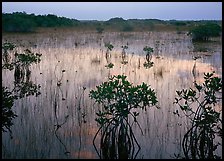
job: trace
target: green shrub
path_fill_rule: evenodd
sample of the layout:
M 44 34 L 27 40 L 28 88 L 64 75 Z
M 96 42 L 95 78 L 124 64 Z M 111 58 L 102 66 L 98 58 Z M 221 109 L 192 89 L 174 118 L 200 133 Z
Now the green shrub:
M 33 32 L 35 31 L 37 27 L 51 27 L 70 26 L 75 26 L 79 24 L 79 21 L 74 19 L 71 19 L 63 17 L 58 17 L 55 15 L 50 14 L 46 15 L 39 15 L 37 16 L 33 14 L 28 14 L 24 12 L 16 12 L 12 13 L 2 13 L 2 30 L 6 32 Z
M 104 30 L 104 28 L 100 26 L 96 27 L 97 34 L 98 33 L 102 33 Z
M 207 41 L 210 39 L 208 38 L 220 36 L 221 30 L 222 32 L 221 26 L 217 25 L 219 24 L 212 23 L 208 23 L 206 24 L 200 25 L 196 27 L 191 30 L 190 30 L 189 34 L 193 35 L 192 36 L 192 40 L 195 41 Z
M 183 112 L 186 117 L 191 121 L 191 126 L 183 137 L 182 146 L 185 159 L 220 159 L 220 157 L 215 154 L 216 149 L 221 144 L 215 142 L 215 138 L 222 137 L 222 121 L 220 117 L 220 112 L 216 111 L 214 108 L 218 102 L 221 98 L 222 84 L 222 80 L 218 77 L 214 77 L 214 73 L 208 73 L 204 75 L 205 82 L 201 85 L 194 82 L 195 89 L 191 88 L 187 90 L 184 89 L 180 91 L 176 91 L 178 96 L 174 99 L 176 100 L 174 103 L 178 104 L 180 108 Z M 181 117 L 177 109 L 174 113 L 175 114 Z M 196 109 L 191 106 L 196 105 Z
M 100 85 L 96 87 L 96 90 L 90 90 L 90 98 L 95 99 L 96 102 L 103 105 L 102 110 L 100 110 L 96 113 L 97 117 L 95 120 L 101 125 L 95 136 L 93 142 L 101 129 L 102 133 L 100 141 L 101 153 L 97 151 L 98 155 L 104 159 L 131 159 L 135 158 L 138 152 L 134 157 L 135 147 L 135 143 L 140 148 L 134 135 L 132 129 L 132 123 L 130 123 L 131 118 L 133 118 L 133 121 L 139 125 L 137 121 L 137 117 L 139 114 L 138 109 L 142 109 L 146 110 L 146 107 L 148 107 L 156 105 L 158 101 L 154 90 L 150 88 L 150 86 L 144 83 L 140 85 L 135 86 L 125 79 L 128 78 L 123 75 L 114 76 L 110 78 L 109 77 L 109 81 L 105 82 Z M 96 150 L 96 148 L 94 142 L 94 146 Z
M 122 27 L 122 31 L 127 32 L 133 31 L 134 29 L 134 27 L 128 24 L 126 24 Z

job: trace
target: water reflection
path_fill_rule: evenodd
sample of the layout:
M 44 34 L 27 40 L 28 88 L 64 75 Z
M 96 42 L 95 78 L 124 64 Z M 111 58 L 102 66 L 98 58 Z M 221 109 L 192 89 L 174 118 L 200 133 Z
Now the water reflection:
M 93 144 L 100 159 L 135 159 L 137 156 L 141 148 L 133 133 L 132 128 L 128 122 L 124 122 L 127 120 L 125 118 L 123 123 L 122 121 L 119 125 L 114 125 L 116 124 L 110 122 L 99 129 L 96 134 L 93 141 Z M 95 140 L 99 132 L 101 132 L 100 141 L 100 146 L 97 150 L 97 148 L 95 144 Z
M 40 58 L 41 54 L 36 53 L 36 54 L 32 53 L 29 49 L 24 50 L 23 53 L 18 53 L 15 48 L 17 47 L 14 44 L 5 42 L 7 43 L 3 43 L 2 47 L 3 51 L 2 68 L 5 71 L 12 71 L 14 68 L 14 88 L 11 84 L 12 90 L 9 85 L 9 87 L 2 87 L 2 97 L 4 101 L 3 100 L 2 109 L 2 132 L 7 132 L 8 129 L 11 139 L 12 137 L 12 133 L 11 129 L 10 129 L 13 124 L 13 119 L 18 116 L 18 115 L 13 112 L 12 107 L 14 104 L 15 100 L 23 98 L 31 95 L 35 95 L 37 96 L 40 94 L 39 89 L 40 89 L 40 85 L 33 84 L 33 83 L 30 79 L 31 72 L 29 68 L 32 64 L 40 62 Z
M 173 112 L 175 108 L 173 104 L 176 90 L 193 87 L 193 81 L 202 82 L 204 72 L 216 71 L 217 75 L 221 77 L 222 66 L 221 57 L 222 50 L 221 43 L 212 48 L 215 52 L 210 56 L 202 55 L 202 58 L 196 60 L 196 75 L 191 74 L 195 62 L 192 57 L 194 47 L 188 36 L 184 34 L 147 32 L 149 33 L 103 33 L 101 38 L 94 33 L 49 33 L 44 34 L 20 35 L 15 34 L 9 35 L 3 35 L 3 42 L 7 40 L 25 46 L 20 48 L 21 52 L 26 47 L 31 47 L 32 51 L 42 54 L 42 59 L 39 64 L 30 67 L 31 74 L 29 79 L 35 84 L 40 84 L 40 90 L 41 94 L 37 97 L 26 97 L 20 100 L 15 101 L 13 109 L 19 116 L 13 121 L 14 125 L 11 129 L 15 136 L 11 140 L 9 134 L 5 133 L 2 134 L 2 140 L 4 147 L 4 151 L 2 151 L 2 158 L 94 158 L 99 158 L 93 146 L 93 138 L 99 128 L 94 120 L 96 110 L 94 106 L 94 102 L 89 98 L 89 91 L 108 79 L 108 75 L 114 75 L 123 74 L 127 75 L 127 79 L 134 84 L 140 84 L 144 82 L 150 85 L 156 91 L 159 102 L 160 110 L 150 109 L 146 111 L 139 111 L 141 116 L 138 121 L 142 128 L 143 134 L 139 130 L 137 126 L 133 125 L 132 129 L 141 148 L 136 158 L 144 158 L 148 159 L 157 158 L 173 158 L 174 153 L 181 153 L 181 139 L 190 123 L 183 118 L 181 119 L 174 116 Z M 159 56 L 158 59 L 156 53 L 152 55 L 153 66 L 148 69 L 144 68 L 145 56 L 143 51 L 144 45 L 149 45 L 154 48 L 158 49 Z M 8 72 L 2 70 L 2 84 L 7 87 L 11 87 L 14 82 L 14 71 Z M 105 42 L 110 42 L 115 46 L 110 52 L 111 56 L 107 61 L 106 54 Z M 122 57 L 122 50 L 121 45 L 128 43 L 128 47 L 125 57 Z M 113 68 L 108 69 L 104 66 L 113 63 Z M 96 138 L 95 143 L 99 144 L 101 138 Z M 220 101 L 220 109 L 222 108 Z

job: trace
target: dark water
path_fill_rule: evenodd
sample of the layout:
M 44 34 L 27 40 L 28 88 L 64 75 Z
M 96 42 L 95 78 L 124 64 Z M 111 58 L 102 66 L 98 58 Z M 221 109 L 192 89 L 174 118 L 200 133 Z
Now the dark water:
M 43 34 L 23 35 L 3 35 L 3 42 L 6 41 L 14 42 L 19 46 L 18 51 L 28 48 L 35 52 L 42 53 L 41 63 L 31 66 L 31 77 L 30 79 L 33 83 L 41 85 L 41 95 L 37 96 L 30 96 L 15 101 L 13 109 L 18 116 L 13 121 L 14 125 L 11 128 L 13 137 L 11 140 L 9 133 L 2 133 L 2 158 L 94 158 L 98 158 L 97 154 L 93 146 L 92 140 L 99 127 L 95 120 L 96 116 L 95 113 L 99 107 L 89 97 L 89 92 L 104 81 L 108 80 L 108 76 L 120 74 L 125 74 L 130 82 L 136 85 L 144 82 L 151 85 L 157 94 L 159 109 L 152 107 L 144 111 L 140 111 L 140 117 L 138 117 L 138 121 L 143 131 L 143 135 L 137 124 L 132 127 L 141 149 L 137 157 L 147 159 L 174 158 L 174 154 L 182 154 L 181 144 L 181 140 L 188 127 L 189 123 L 185 117 L 181 118 L 177 117 L 172 113 L 178 108 L 173 103 L 176 96 L 176 91 L 185 88 L 193 87 L 193 81 L 203 82 L 203 73 L 208 72 L 215 71 L 217 76 L 221 77 L 222 65 L 222 48 L 221 43 L 211 44 L 212 51 L 206 52 L 194 52 L 194 47 L 189 37 L 185 34 L 177 34 L 173 32 L 164 32 L 152 33 L 105 33 L 101 35 L 93 33 L 63 33 Z M 149 69 L 144 68 L 145 56 L 142 48 L 147 45 L 154 48 L 152 60 L 155 64 Z M 12 89 L 14 78 L 13 71 L 2 70 L 2 85 Z M 105 58 L 106 49 L 103 44 L 109 42 L 115 46 L 111 53 L 111 58 L 107 59 Z M 127 55 L 123 60 L 121 54 L 122 50 L 121 46 L 128 44 Z M 114 67 L 110 70 L 105 67 L 109 63 L 113 63 Z M 201 59 L 193 60 L 191 57 L 201 55 Z M 218 111 L 222 110 L 222 102 L 216 107 Z M 192 75 L 192 69 L 195 64 L 196 68 L 196 73 Z M 221 147 L 216 151 L 221 156 Z M 59 81 L 61 86 L 56 86 Z

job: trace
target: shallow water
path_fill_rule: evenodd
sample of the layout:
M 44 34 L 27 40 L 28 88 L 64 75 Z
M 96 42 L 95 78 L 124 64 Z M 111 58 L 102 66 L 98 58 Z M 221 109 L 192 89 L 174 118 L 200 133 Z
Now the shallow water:
M 215 45 L 211 44 L 212 52 L 194 52 L 194 47 L 189 37 L 185 34 L 176 34 L 175 32 L 119 33 L 106 33 L 102 34 L 90 33 L 59 33 L 58 32 L 46 34 L 17 34 L 3 35 L 3 42 L 7 41 L 16 43 L 19 51 L 29 48 L 32 52 L 42 53 L 41 62 L 31 66 L 31 77 L 30 79 L 33 83 L 41 85 L 41 95 L 37 96 L 31 96 L 16 100 L 13 109 L 18 116 L 13 121 L 14 125 L 11 127 L 13 138 L 10 139 L 9 133 L 2 133 L 2 158 L 98 158 L 97 154 L 93 146 L 92 140 L 99 127 L 96 123 L 95 119 L 96 117 L 95 113 L 99 107 L 89 97 L 89 92 L 102 82 L 107 81 L 109 76 L 121 74 L 127 75 L 127 79 L 135 85 L 140 84 L 144 82 L 150 85 L 155 91 L 157 95 L 159 109 L 152 107 L 144 111 L 140 111 L 140 117 L 138 117 L 138 121 L 143 131 L 143 135 L 137 124 L 133 130 L 135 135 L 141 148 L 137 158 L 153 159 L 175 158 L 174 154 L 182 153 L 181 145 L 181 141 L 189 123 L 185 118 L 179 118 L 172 113 L 178 108 L 173 103 L 176 96 L 176 91 L 185 88 L 193 87 L 193 81 L 202 82 L 204 72 L 208 72 L 215 71 L 217 76 L 222 77 L 221 73 L 222 69 L 222 47 L 220 42 Z M 142 64 L 146 61 L 143 49 L 147 45 L 154 48 L 152 60 L 155 64 L 150 68 L 146 69 Z M 12 88 L 14 83 L 13 71 L 2 70 L 2 85 Z M 109 42 L 113 44 L 114 48 L 111 52 L 111 57 L 107 59 L 104 44 Z M 122 59 L 121 54 L 122 50 L 121 46 L 129 44 L 126 57 Z M 109 63 L 113 63 L 114 67 L 110 70 L 105 67 Z M 200 59 L 193 60 L 191 56 L 197 56 L 202 55 Z M 222 111 L 221 101 L 216 110 Z M 192 69 L 195 64 L 196 72 L 192 75 Z M 217 154 L 221 155 L 221 149 L 219 149 Z M 61 86 L 56 85 L 60 80 Z

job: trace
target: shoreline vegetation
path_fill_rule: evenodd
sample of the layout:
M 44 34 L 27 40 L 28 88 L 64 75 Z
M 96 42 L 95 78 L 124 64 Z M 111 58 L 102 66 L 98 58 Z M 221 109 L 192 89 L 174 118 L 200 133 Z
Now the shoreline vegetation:
M 175 31 L 180 34 L 183 31 L 187 31 L 191 30 L 197 26 L 206 24 L 211 23 L 216 24 L 222 27 L 222 20 L 173 20 L 146 19 L 128 19 L 126 20 L 120 17 L 116 17 L 105 21 L 91 20 L 83 20 L 71 19 L 64 17 L 59 17 L 53 14 L 43 15 L 28 14 L 25 12 L 15 12 L 11 13 L 2 13 L 2 33 L 13 33 L 17 32 L 18 33 L 39 33 L 51 31 L 61 31 L 59 30 L 67 31 L 67 30 L 91 32 L 101 33 L 106 32 L 139 32 L 162 31 Z

